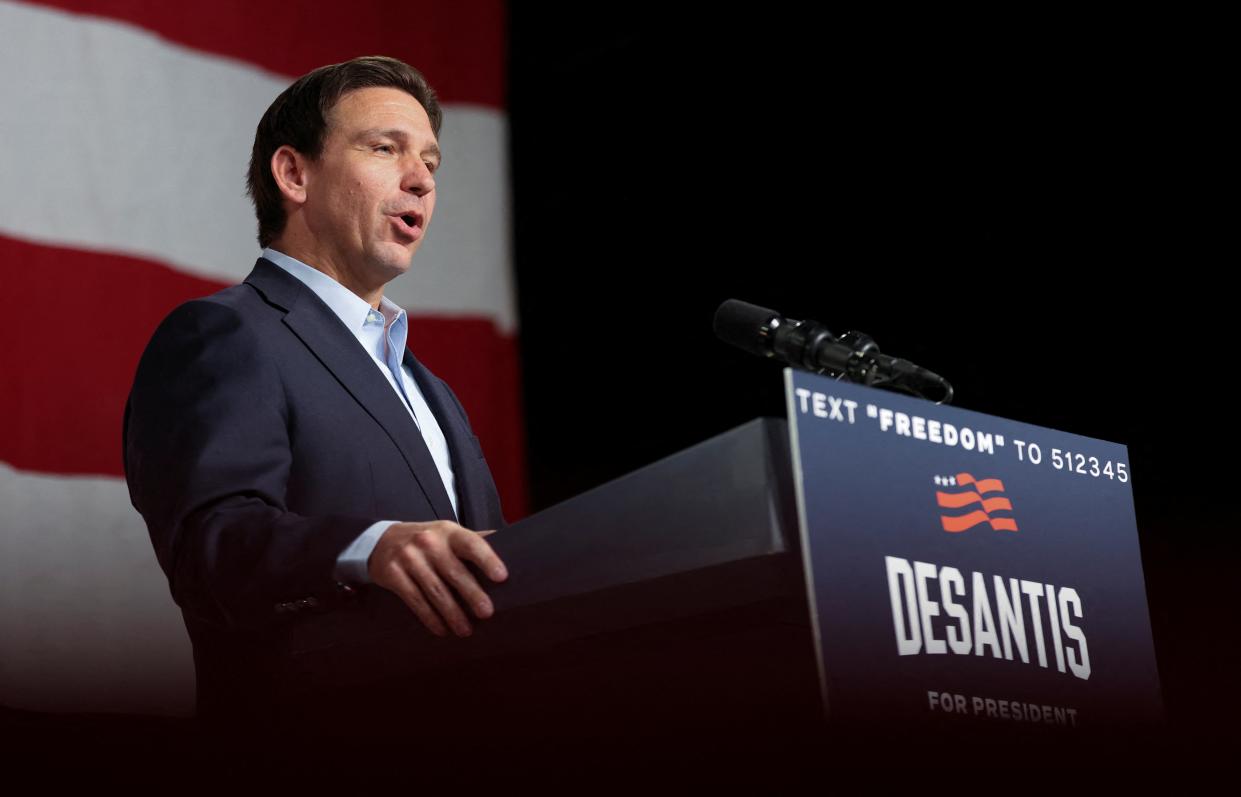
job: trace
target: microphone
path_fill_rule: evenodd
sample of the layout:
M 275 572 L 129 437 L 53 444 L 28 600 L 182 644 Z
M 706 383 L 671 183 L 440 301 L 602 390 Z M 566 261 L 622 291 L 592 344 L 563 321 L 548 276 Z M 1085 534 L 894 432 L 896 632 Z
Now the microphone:
M 784 318 L 776 311 L 731 298 L 721 304 L 714 317 L 713 328 L 717 336 L 725 342 L 758 356 L 777 359 L 792 366 L 817 373 L 831 375 L 869 386 L 893 390 L 929 399 L 933 394 L 940 394 L 937 404 L 950 403 L 954 390 L 945 379 L 908 361 L 882 354 L 874 340 L 862 333 L 851 331 L 837 337 L 820 323 Z

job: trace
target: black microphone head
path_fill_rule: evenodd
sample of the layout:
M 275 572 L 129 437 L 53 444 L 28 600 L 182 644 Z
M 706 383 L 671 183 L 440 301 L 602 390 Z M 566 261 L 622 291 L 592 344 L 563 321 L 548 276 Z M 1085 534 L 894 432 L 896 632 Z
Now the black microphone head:
M 780 314 L 773 310 L 734 299 L 729 299 L 722 303 L 715 313 L 713 324 L 713 329 L 717 337 L 723 341 L 753 354 L 765 357 L 771 354 L 770 341 L 768 333 L 772 321 L 781 319 Z

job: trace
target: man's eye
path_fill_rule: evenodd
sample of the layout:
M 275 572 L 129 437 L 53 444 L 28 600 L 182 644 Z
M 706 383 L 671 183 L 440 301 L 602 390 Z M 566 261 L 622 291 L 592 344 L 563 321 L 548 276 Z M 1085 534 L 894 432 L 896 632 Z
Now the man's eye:
M 391 145 L 377 145 L 374 149 L 378 152 L 383 152 L 389 154 L 395 152 L 395 148 Z
M 433 174 L 437 169 L 439 164 L 435 162 L 430 161 L 426 161 L 425 164 L 428 170 Z

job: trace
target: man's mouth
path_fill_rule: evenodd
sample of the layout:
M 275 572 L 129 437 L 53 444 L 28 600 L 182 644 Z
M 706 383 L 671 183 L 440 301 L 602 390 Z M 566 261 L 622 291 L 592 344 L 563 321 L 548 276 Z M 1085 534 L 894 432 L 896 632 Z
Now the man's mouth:
M 396 226 L 400 234 L 415 240 L 422 235 L 422 229 L 420 225 L 420 216 L 414 213 L 409 213 L 392 216 L 396 221 Z

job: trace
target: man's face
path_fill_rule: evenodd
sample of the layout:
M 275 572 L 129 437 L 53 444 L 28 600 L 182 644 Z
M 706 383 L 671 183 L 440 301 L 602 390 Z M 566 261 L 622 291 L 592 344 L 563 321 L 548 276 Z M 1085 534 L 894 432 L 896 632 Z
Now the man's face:
M 306 199 L 303 211 L 321 266 L 329 265 L 362 287 L 379 288 L 408 269 L 429 224 L 435 206 L 435 185 L 433 173 L 440 163 L 438 144 L 426 111 L 414 97 L 397 88 L 377 87 L 355 90 L 343 96 L 329 114 L 322 157 L 307 166 Z

